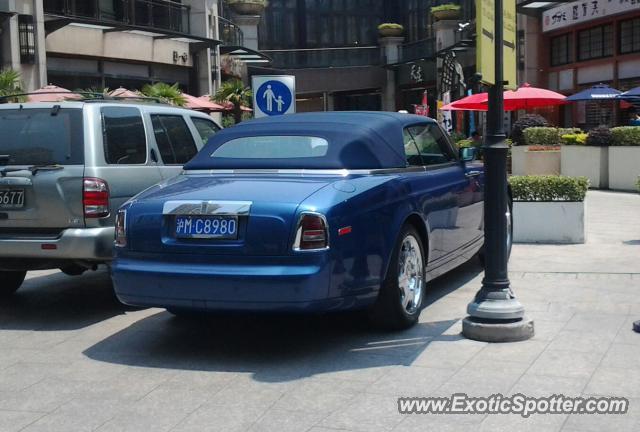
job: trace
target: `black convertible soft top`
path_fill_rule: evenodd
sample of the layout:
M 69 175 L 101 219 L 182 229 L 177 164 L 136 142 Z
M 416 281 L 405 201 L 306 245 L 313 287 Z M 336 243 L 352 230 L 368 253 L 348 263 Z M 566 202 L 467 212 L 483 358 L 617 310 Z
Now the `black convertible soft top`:
M 187 170 L 206 169 L 373 169 L 406 167 L 406 161 L 403 140 L 403 128 L 413 125 L 435 123 L 433 119 L 415 115 L 386 112 L 363 112 L 324 112 L 295 114 L 251 120 L 219 132 L 209 139 L 205 147 L 183 168 Z M 254 136 L 299 136 L 324 138 L 329 144 L 327 153 L 321 157 L 275 158 L 227 158 L 210 156 L 221 146 L 231 140 Z

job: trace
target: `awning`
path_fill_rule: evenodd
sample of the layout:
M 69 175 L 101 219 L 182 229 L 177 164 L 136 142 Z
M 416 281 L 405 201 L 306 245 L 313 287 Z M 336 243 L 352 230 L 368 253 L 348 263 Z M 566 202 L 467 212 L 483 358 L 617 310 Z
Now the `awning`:
M 233 57 L 246 63 L 269 63 L 273 60 L 271 58 L 265 54 L 258 51 L 253 50 L 249 48 L 240 46 L 229 46 L 225 45 L 220 47 L 220 55 L 228 55 Z
M 88 18 L 73 17 L 61 15 L 57 15 L 45 14 L 45 28 L 46 36 L 69 25 L 73 25 L 101 30 L 106 33 L 111 32 L 119 32 L 137 34 L 152 37 L 155 39 L 167 39 L 179 42 L 188 43 L 192 52 L 201 50 L 205 48 L 214 48 L 221 43 L 219 40 L 211 39 L 154 27 L 153 28 L 117 22 L 111 22 Z

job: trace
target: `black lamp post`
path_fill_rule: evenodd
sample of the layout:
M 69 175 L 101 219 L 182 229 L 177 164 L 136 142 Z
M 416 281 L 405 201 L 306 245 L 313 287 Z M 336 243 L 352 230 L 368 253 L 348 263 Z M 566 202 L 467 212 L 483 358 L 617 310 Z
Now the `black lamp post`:
M 485 190 L 484 211 L 485 233 L 485 273 L 481 288 L 467 308 L 469 316 L 463 320 L 463 335 L 471 339 L 492 342 L 502 342 L 524 340 L 534 336 L 533 321 L 526 318 L 524 308 L 516 298 L 510 286 L 507 267 L 509 250 L 508 244 L 510 213 L 508 202 L 508 191 L 506 165 L 508 149 L 503 123 L 504 104 L 503 95 L 504 88 L 503 59 L 503 0 L 495 0 L 495 21 L 494 38 L 495 44 L 495 84 L 488 89 L 488 101 L 487 128 L 483 146 L 485 165 Z

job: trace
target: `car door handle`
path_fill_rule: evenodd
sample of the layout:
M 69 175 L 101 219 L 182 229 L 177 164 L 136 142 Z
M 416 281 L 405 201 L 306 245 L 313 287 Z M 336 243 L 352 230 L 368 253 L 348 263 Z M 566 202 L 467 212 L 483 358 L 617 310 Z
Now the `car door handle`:
M 465 173 L 465 176 L 468 178 L 479 176 L 482 174 L 482 171 L 479 171 L 473 170 Z

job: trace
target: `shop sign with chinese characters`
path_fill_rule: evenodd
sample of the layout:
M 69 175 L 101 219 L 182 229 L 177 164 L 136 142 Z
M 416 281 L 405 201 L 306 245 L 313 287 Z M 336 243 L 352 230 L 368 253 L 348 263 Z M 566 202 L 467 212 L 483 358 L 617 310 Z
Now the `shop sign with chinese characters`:
M 583 23 L 596 19 L 621 13 L 629 13 L 635 10 L 640 10 L 640 0 L 586 0 L 582 1 L 577 1 L 553 8 L 543 12 L 542 23 L 543 32 L 548 32 Z

